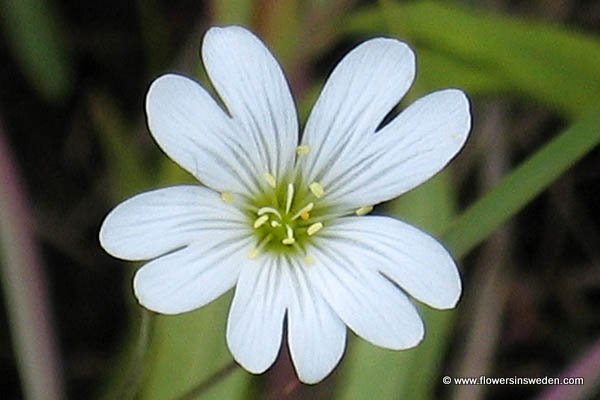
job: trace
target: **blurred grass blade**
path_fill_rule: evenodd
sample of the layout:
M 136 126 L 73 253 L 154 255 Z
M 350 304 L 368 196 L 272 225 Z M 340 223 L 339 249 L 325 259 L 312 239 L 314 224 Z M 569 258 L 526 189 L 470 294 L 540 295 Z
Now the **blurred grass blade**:
M 506 80 L 500 75 L 492 71 L 483 69 L 477 66 L 447 54 L 434 50 L 425 48 L 417 50 L 417 55 L 418 69 L 416 79 L 412 89 L 408 96 L 410 98 L 416 93 L 429 93 L 444 87 L 457 87 L 463 90 L 471 96 L 480 96 L 498 93 L 506 90 L 507 84 Z
M 38 257 L 37 245 L 33 237 L 31 216 L 8 145 L 5 140 L 0 121 L 0 277 L 13 344 L 22 387 L 23 398 L 30 400 L 57 400 L 65 398 L 61 371 L 47 293 L 43 267 Z
M 157 0 L 137 0 L 138 17 L 140 22 L 140 31 L 143 42 L 146 72 L 149 77 L 153 76 L 164 67 L 169 64 L 169 32 L 166 25 L 166 20 L 163 14 L 164 12 Z
M 227 295 L 196 311 L 176 316 L 167 316 L 157 315 L 152 339 L 145 367 L 147 374 L 140 399 L 147 400 L 166 400 L 178 398 L 210 377 L 224 366 L 232 361 L 225 342 L 225 327 L 231 295 Z M 251 375 L 239 368 L 202 395 L 201 399 L 214 400 L 229 399 L 234 400 L 251 399 L 250 391 Z
M 576 123 L 548 143 L 515 169 L 494 188 L 463 213 L 449 228 L 442 236 L 444 242 L 453 253 L 456 258 L 461 258 L 485 239 L 503 223 L 514 215 L 539 194 L 570 167 L 600 143 L 600 112 L 596 112 Z
M 454 59 L 452 70 L 461 64 L 465 65 L 462 78 L 456 79 L 457 70 L 447 76 L 447 83 L 440 86 L 455 85 L 469 79 L 468 74 L 473 70 L 490 75 L 489 79 L 504 85 L 497 90 L 511 91 L 550 106 L 570 118 L 588 114 L 600 101 L 600 42 L 595 38 L 563 28 L 539 22 L 492 14 L 442 3 L 428 1 L 400 3 L 381 1 L 379 6 L 373 6 L 360 11 L 347 20 L 347 31 L 363 34 L 379 33 L 383 30 L 394 36 L 407 40 L 416 47 L 419 58 L 423 49 L 437 53 L 438 60 L 419 70 L 419 73 L 432 73 L 422 78 L 427 82 L 431 79 L 438 81 L 447 74 L 444 65 L 439 62 L 439 57 L 446 56 Z
M 73 69 L 72 60 L 65 40 L 66 36 L 63 30 L 65 23 L 60 19 L 57 11 L 50 0 L 6 0 L 0 2 L 0 17 L 11 48 L 25 75 L 32 85 L 46 100 L 55 102 L 64 99 L 70 92 L 73 81 Z
M 111 99 L 103 95 L 95 94 L 90 97 L 90 112 L 94 126 L 95 126 L 106 162 L 110 184 L 110 196 L 116 200 L 121 200 L 140 191 L 149 189 L 152 182 L 152 170 L 146 167 L 138 151 L 139 147 L 130 133 L 132 129 L 128 125 Z

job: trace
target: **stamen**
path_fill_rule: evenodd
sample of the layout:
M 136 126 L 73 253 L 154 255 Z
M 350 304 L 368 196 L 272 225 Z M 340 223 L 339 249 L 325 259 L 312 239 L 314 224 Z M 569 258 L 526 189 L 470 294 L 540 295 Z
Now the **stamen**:
M 286 228 L 287 237 L 282 240 L 282 243 L 285 245 L 291 245 L 295 243 L 295 239 L 293 236 L 293 230 L 290 226 L 286 224 L 285 226 Z
M 227 203 L 232 203 L 234 199 L 233 196 L 233 194 L 229 192 L 222 192 L 220 197 L 221 197 L 222 200 Z
M 275 228 L 276 227 L 280 227 L 281 225 L 281 223 L 277 221 L 273 220 L 270 223 L 271 226 Z
M 254 225 L 253 225 L 255 229 L 257 229 L 263 225 L 268 221 L 269 217 L 268 215 L 262 215 L 257 219 L 255 220 Z
M 310 150 L 310 147 L 307 145 L 301 145 L 296 148 L 296 152 L 298 156 L 300 156 L 308 154 Z
M 292 218 L 292 220 L 295 220 L 300 217 L 304 220 L 308 219 L 309 215 L 309 212 L 314 208 L 314 204 L 315 203 L 311 202 L 304 207 L 295 214 Z M 303 215 L 306 215 L 306 218 L 303 217 Z
M 255 259 L 263 248 L 269 243 L 273 236 L 272 234 L 267 234 L 269 235 L 265 236 L 257 246 L 249 252 L 248 257 L 251 259 Z
M 305 221 L 309 219 L 310 217 L 310 213 L 307 211 L 304 212 L 300 214 L 300 218 Z
M 312 236 L 323 228 L 323 225 L 320 221 L 309 226 L 307 230 L 307 234 L 310 236 Z
M 289 183 L 288 185 L 286 202 L 286 206 L 285 213 L 288 214 L 291 208 L 293 198 L 294 194 L 294 188 L 293 184 Z
M 373 206 L 363 206 L 365 207 L 361 207 L 355 211 L 355 214 L 358 216 L 362 216 L 367 214 L 373 210 Z
M 276 180 L 274 176 L 271 173 L 267 172 L 263 174 L 263 176 L 267 182 L 272 188 L 276 188 Z
M 309 266 L 314 264 L 315 260 L 313 259 L 315 258 L 309 255 L 306 255 L 304 258 L 304 260 L 305 264 L 309 265 Z
M 265 207 L 260 208 L 257 212 L 258 215 L 261 216 L 268 213 L 276 215 L 280 220 L 282 217 L 278 210 L 272 207 L 265 206 Z
M 314 182 L 309 185 L 310 192 L 311 191 L 314 195 L 315 197 L 320 198 L 324 195 L 325 192 L 323 188 L 320 183 L 316 182 Z

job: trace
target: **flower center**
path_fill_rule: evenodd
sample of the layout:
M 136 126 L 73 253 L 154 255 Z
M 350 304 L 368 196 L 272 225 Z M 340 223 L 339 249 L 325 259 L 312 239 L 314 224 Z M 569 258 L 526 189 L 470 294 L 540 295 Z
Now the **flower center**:
M 307 186 L 297 183 L 278 184 L 276 179 L 271 173 L 264 173 L 264 179 L 272 190 L 266 192 L 264 196 L 255 203 L 256 211 L 251 214 L 252 227 L 258 238 L 256 247 L 249 253 L 250 258 L 254 258 L 264 251 L 283 253 L 288 252 L 305 252 L 306 243 L 310 237 L 318 233 L 323 227 L 323 218 L 318 218 L 320 214 L 317 205 L 318 201 L 325 193 L 323 187 L 316 181 Z
M 296 170 L 289 175 L 278 180 L 272 173 L 266 172 L 262 175 L 263 181 L 263 191 L 253 198 L 246 198 L 239 203 L 232 193 L 226 192 L 221 193 L 221 199 L 228 203 L 236 203 L 245 211 L 249 218 L 249 224 L 256 237 L 255 244 L 248 253 L 249 258 L 254 259 L 262 253 L 289 254 L 299 254 L 304 255 L 304 261 L 308 266 L 315 262 L 313 257 L 307 253 L 307 244 L 323 229 L 325 224 L 335 218 L 353 214 L 360 217 L 373 211 L 373 206 L 364 206 L 354 210 L 335 210 L 334 206 L 321 198 L 327 193 L 325 189 L 317 180 L 310 183 L 302 181 L 297 169 L 301 164 L 301 158 L 309 152 L 309 146 L 301 145 L 296 148 L 297 159 L 295 165 Z

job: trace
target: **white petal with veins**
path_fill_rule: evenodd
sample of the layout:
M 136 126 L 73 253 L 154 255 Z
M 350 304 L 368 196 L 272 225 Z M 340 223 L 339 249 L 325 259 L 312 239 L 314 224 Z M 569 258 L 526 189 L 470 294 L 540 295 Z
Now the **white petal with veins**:
M 101 246 L 114 257 L 130 260 L 148 260 L 199 240 L 199 232 L 203 232 L 238 238 L 246 237 L 251 233 L 246 223 L 246 218 L 240 210 L 222 201 L 217 193 L 204 187 L 194 186 L 176 186 L 156 190 L 139 194 L 118 205 L 104 220 L 99 234 Z

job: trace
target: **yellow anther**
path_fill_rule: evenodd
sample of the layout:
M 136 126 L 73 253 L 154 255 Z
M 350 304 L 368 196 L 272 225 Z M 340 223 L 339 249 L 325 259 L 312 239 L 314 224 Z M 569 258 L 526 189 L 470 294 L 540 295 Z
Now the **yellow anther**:
M 310 236 L 312 236 L 323 228 L 323 225 L 320 221 L 309 226 L 307 230 L 307 234 Z
M 367 214 L 373 210 L 373 206 L 363 206 L 365 207 L 361 207 L 355 211 L 355 214 L 358 216 L 362 216 Z
M 254 225 L 253 225 L 255 229 L 257 229 L 267 222 L 269 218 L 269 216 L 267 215 L 262 215 L 257 219 L 255 220 Z
M 314 264 L 315 260 L 313 259 L 315 258 L 309 255 L 306 255 L 304 258 L 304 260 L 305 264 L 309 265 L 309 266 Z
M 249 252 L 248 256 L 250 259 L 254 259 L 258 256 L 259 252 L 257 249 L 253 249 Z
M 271 173 L 267 172 L 263 174 L 263 176 L 269 185 L 270 186 L 273 188 L 277 187 L 276 186 L 276 180 L 274 176 Z
M 300 156 L 308 154 L 310 150 L 310 147 L 307 145 L 301 145 L 296 148 L 296 154 Z
M 228 192 L 222 192 L 220 197 L 224 202 L 229 203 L 233 202 L 234 198 L 233 199 L 233 194 Z
M 309 185 L 310 192 L 311 191 L 315 197 L 320 198 L 326 193 L 320 183 L 316 182 L 314 182 Z
M 287 245 L 293 245 L 295 243 L 295 239 L 292 237 L 289 237 L 282 239 L 282 244 Z
M 304 220 L 305 218 L 301 216 L 304 215 L 305 215 L 309 216 L 309 212 L 314 208 L 314 204 L 315 203 L 311 202 L 304 207 L 295 214 L 292 218 L 292 220 L 296 220 L 297 218 L 302 217 Z
M 270 223 L 271 226 L 275 228 L 276 227 L 280 227 L 281 225 L 281 223 L 277 221 L 273 220 Z
M 309 219 L 310 217 L 310 213 L 307 211 L 305 211 L 300 214 L 300 218 L 305 221 Z

